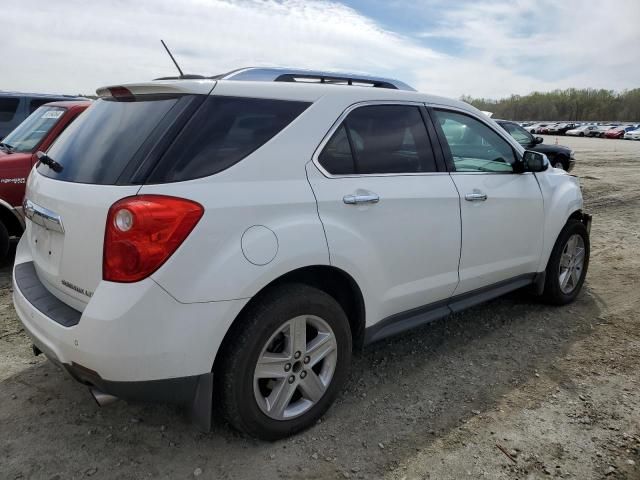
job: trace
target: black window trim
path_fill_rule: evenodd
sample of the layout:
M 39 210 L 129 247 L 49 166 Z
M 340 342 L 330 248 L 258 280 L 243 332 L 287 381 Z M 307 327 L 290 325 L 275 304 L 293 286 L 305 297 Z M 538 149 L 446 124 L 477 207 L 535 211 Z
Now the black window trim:
M 531 173 L 529 172 L 457 172 L 455 166 L 444 132 L 438 121 L 435 121 L 435 110 L 455 113 L 467 116 L 480 122 L 503 139 L 510 145 L 515 157 L 521 161 L 523 156 L 515 145 L 522 146 L 518 143 L 502 128 L 496 129 L 484 119 L 473 112 L 459 108 L 446 105 L 434 104 L 427 104 L 426 109 L 430 117 L 430 122 L 436 130 L 437 135 L 447 167 L 448 172 L 452 173 L 468 175 L 489 174 L 508 175 L 526 173 Z
M 396 100 L 371 100 L 357 102 L 348 106 L 341 114 L 330 128 L 315 150 L 312 157 L 312 161 L 318 170 L 326 177 L 332 179 L 370 177 L 394 177 L 411 176 L 440 175 L 449 173 L 445 165 L 445 159 L 438 145 L 439 140 L 428 116 L 424 102 Z M 436 172 L 416 172 L 394 173 L 352 174 L 330 174 L 320 163 L 319 158 L 326 145 L 331 139 L 336 131 L 343 125 L 345 119 L 350 113 L 358 108 L 364 107 L 374 105 L 401 105 L 417 107 L 423 119 L 435 158 Z M 354 150 L 351 144 L 351 138 L 348 127 L 346 130 L 352 152 L 354 154 Z M 354 162 L 357 165 L 357 160 L 354 155 Z

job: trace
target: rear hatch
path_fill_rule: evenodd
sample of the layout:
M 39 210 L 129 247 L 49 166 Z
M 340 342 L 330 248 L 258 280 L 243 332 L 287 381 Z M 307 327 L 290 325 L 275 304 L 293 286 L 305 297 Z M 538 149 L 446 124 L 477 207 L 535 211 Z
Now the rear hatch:
M 52 168 L 53 162 L 40 163 L 29 178 L 25 201 L 26 212 L 29 219 L 25 234 L 38 276 L 48 290 L 66 303 L 82 311 L 102 279 L 103 249 L 106 219 L 110 207 L 119 199 L 136 194 L 161 155 L 180 129 L 211 91 L 216 82 L 210 81 L 194 82 L 179 81 L 114 87 L 97 91 L 102 96 L 62 134 L 46 154 L 61 167 Z

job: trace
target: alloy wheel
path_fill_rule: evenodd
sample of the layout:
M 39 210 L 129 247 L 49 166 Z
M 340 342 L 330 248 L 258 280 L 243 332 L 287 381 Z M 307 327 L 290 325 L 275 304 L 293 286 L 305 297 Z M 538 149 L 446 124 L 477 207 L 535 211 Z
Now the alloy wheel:
M 277 420 L 288 420 L 302 415 L 314 406 L 324 395 L 331 383 L 337 363 L 337 344 L 335 335 L 328 323 L 319 317 L 310 315 L 302 315 L 284 322 L 269 339 L 264 346 L 256 364 L 253 383 L 255 399 L 261 411 L 270 418 Z
M 577 286 L 583 274 L 585 254 L 585 245 L 582 236 L 578 234 L 573 234 L 568 239 L 562 251 L 559 267 L 559 280 L 560 290 L 565 294 L 570 294 Z

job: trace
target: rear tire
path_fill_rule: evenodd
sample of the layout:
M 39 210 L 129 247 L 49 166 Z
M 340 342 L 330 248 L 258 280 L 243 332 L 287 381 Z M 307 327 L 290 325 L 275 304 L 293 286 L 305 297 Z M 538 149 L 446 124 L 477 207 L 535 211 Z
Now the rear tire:
M 3 222 L 0 222 L 0 261 L 4 260 L 9 252 L 10 244 L 10 239 L 8 231 Z
M 302 284 L 283 284 L 266 292 L 242 314 L 227 336 L 228 340 L 221 350 L 221 360 L 216 369 L 216 402 L 227 421 L 236 429 L 265 440 L 275 440 L 289 436 L 314 424 L 332 404 L 347 379 L 351 358 L 352 342 L 349 322 L 343 310 L 333 297 L 318 289 Z
M 570 219 L 560 233 L 553 248 L 546 270 L 545 285 L 542 298 L 545 302 L 556 305 L 563 305 L 573 302 L 582 288 L 588 268 L 590 251 L 590 239 L 586 228 L 582 222 L 574 219 Z

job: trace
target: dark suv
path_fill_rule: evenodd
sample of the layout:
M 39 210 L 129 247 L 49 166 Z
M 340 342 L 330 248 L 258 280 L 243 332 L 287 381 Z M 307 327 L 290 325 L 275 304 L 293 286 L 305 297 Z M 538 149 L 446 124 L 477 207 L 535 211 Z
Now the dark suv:
M 542 144 L 543 140 L 541 137 L 535 137 L 517 123 L 510 121 L 500 120 L 495 121 L 505 130 L 519 143 L 527 150 L 533 150 L 545 154 L 548 158 L 551 164 L 556 168 L 561 168 L 568 172 L 572 170 L 575 163 L 574 153 L 570 148 L 559 145 Z
M 25 119 L 32 113 L 44 104 L 56 101 L 81 100 L 87 100 L 82 98 L 68 95 L 55 95 L 31 93 L 7 92 L 0 91 L 0 141 L 19 125 Z

